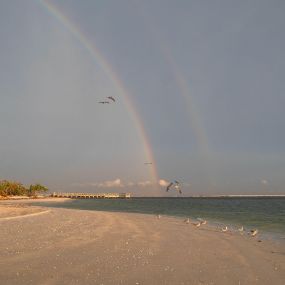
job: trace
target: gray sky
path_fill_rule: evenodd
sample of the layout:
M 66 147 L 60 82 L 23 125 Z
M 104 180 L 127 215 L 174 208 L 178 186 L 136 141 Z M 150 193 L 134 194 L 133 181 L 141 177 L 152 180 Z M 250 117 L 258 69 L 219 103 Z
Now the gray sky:
M 285 84 L 285 35 L 285 2 L 280 0 L 262 1 L 192 1 L 188 0 L 170 1 L 163 0 L 149 1 L 130 0 L 78 1 L 65 0 L 40 2 L 41 1 L 0 1 L 0 99 L 0 178 L 17 180 L 27 184 L 38 182 L 45 184 L 52 190 L 100 192 L 111 191 L 132 192 L 137 195 L 165 195 L 164 184 L 176 178 L 182 182 L 184 195 L 199 194 L 230 194 L 234 193 L 285 194 Z M 145 154 L 145 146 L 134 118 L 132 111 L 140 118 L 153 153 L 157 172 L 157 181 L 152 180 L 152 165 L 143 165 L 149 159 Z M 86 43 L 93 49 L 98 50 L 128 91 L 128 98 L 124 97 L 100 62 L 86 47 Z M 97 102 L 105 99 L 108 95 L 117 98 L 116 103 L 102 105 Z M 159 179 L 161 186 L 155 187 Z

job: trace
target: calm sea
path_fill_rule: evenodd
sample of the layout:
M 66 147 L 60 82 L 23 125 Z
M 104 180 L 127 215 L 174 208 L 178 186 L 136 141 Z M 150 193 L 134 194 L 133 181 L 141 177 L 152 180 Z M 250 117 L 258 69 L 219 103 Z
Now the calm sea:
M 195 219 L 199 218 L 206 219 L 213 225 L 220 226 L 226 225 L 235 228 L 242 225 L 247 229 L 257 228 L 265 234 L 272 234 L 281 238 L 285 238 L 285 197 L 281 198 L 276 198 L 261 197 L 257 198 L 141 198 L 119 199 L 91 199 L 69 200 L 63 203 L 44 203 L 45 206 L 64 208 L 87 210 L 122 212 L 128 212 L 150 214 L 158 214 L 179 217 L 189 217 Z

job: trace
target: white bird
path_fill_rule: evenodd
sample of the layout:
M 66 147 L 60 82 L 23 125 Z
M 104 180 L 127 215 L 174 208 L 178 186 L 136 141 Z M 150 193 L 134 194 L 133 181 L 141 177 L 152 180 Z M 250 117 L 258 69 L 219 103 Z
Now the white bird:
M 201 223 L 201 225 L 203 225 L 207 224 L 207 221 L 205 220 L 204 219 Z
M 187 224 L 191 223 L 190 222 L 190 219 L 188 218 L 183 221 Z
M 175 190 L 179 192 L 181 195 L 182 193 L 182 192 L 180 188 L 180 184 L 179 182 L 175 180 L 174 182 L 170 182 L 166 189 L 166 192 L 168 192 L 171 188 L 173 186 Z
M 228 227 L 227 226 L 224 228 L 222 228 L 222 232 L 227 232 L 228 231 Z
M 199 223 L 193 223 L 194 226 L 199 227 L 201 226 L 201 222 L 197 222 Z
M 251 230 L 251 236 L 253 237 L 257 235 L 258 234 L 258 230 L 256 228 L 255 230 Z
M 244 230 L 243 226 L 240 226 L 242 227 L 238 229 L 239 232 L 243 232 Z
M 159 215 L 158 213 L 157 218 L 160 219 L 161 217 L 160 213 Z

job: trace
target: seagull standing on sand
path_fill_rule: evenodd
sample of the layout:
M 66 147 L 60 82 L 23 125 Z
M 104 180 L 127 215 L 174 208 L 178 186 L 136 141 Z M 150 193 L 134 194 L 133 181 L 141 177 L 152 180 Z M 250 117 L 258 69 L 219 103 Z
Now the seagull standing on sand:
M 258 234 L 258 230 L 256 228 L 255 230 L 251 230 L 251 236 L 253 237 L 257 235 Z
M 222 232 L 227 232 L 228 231 L 228 227 L 227 226 L 224 228 L 222 228 Z
M 199 227 L 201 226 L 201 222 L 197 222 L 199 223 L 193 223 L 194 226 Z

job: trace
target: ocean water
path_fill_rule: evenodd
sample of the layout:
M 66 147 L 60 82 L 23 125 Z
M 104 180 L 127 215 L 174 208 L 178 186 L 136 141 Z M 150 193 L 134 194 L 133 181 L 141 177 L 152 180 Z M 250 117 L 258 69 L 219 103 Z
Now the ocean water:
M 69 200 L 63 203 L 50 202 L 41 205 L 63 208 L 103 211 L 122 212 L 128 212 L 150 214 L 158 214 L 179 217 L 188 217 L 194 219 L 200 218 L 205 219 L 215 226 L 222 226 L 226 225 L 234 229 L 242 225 L 248 230 L 254 228 L 258 228 L 260 232 L 271 235 L 272 234 L 279 238 L 285 239 L 285 198 L 261 197 L 256 198 L 141 198 L 119 199 L 79 199 Z

